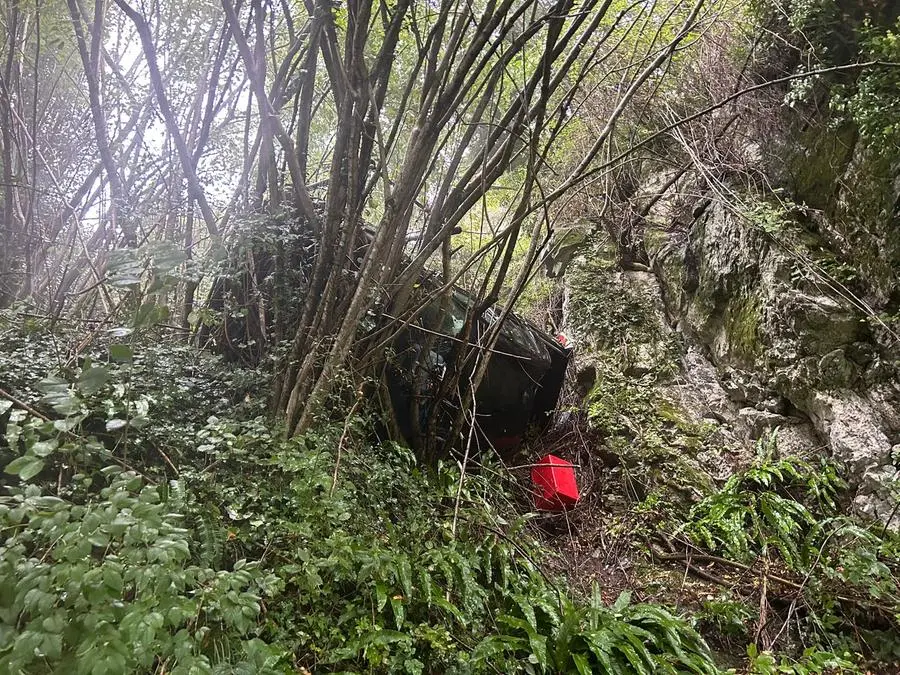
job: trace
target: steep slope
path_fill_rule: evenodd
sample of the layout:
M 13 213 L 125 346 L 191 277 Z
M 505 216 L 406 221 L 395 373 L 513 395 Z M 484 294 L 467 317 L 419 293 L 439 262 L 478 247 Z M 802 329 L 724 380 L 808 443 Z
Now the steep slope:
M 743 66 L 721 64 L 737 84 L 788 77 L 720 110 L 703 125 L 672 130 L 670 141 L 622 173 L 590 227 L 575 228 L 594 246 L 568 276 L 572 325 L 601 361 L 613 361 L 628 378 L 653 376 L 657 391 L 695 422 L 711 422 L 730 443 L 745 447 L 777 427 L 781 446 L 805 455 L 831 457 L 847 470 L 853 511 L 900 529 L 900 133 L 895 122 L 900 106 L 900 54 L 895 3 L 875 2 L 860 8 L 851 2 L 823 2 L 790 4 L 771 30 L 782 40 L 747 56 Z M 681 97 L 708 86 L 717 75 L 699 70 L 695 82 L 684 82 Z M 564 266 L 574 247 L 556 251 L 550 269 Z M 815 78 L 790 80 L 799 71 L 817 67 L 824 73 Z M 856 67 L 854 61 L 888 65 Z

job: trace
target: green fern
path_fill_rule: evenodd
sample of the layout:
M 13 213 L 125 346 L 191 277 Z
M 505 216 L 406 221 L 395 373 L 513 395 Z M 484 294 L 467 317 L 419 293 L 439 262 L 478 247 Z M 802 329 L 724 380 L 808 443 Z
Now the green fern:
M 194 553 L 200 564 L 216 567 L 221 564 L 228 532 L 222 525 L 221 518 L 214 508 L 209 508 L 196 514 L 197 519 L 195 532 L 197 540 Z
M 833 465 L 827 462 L 818 468 L 796 457 L 775 458 L 776 439 L 774 435 L 759 441 L 757 458 L 751 466 L 730 478 L 720 491 L 699 502 L 691 511 L 686 523 L 681 529 L 698 544 L 709 550 L 722 553 L 737 561 L 748 563 L 767 550 L 777 551 L 783 561 L 792 569 L 804 569 L 809 562 L 809 554 L 813 547 L 809 536 L 820 531 L 822 518 L 834 512 L 837 494 L 845 486 Z
M 591 602 L 580 606 L 563 597 L 560 607 L 545 605 L 539 609 L 533 605 L 534 599 L 518 598 L 513 614 L 502 615 L 497 619 L 504 631 L 482 641 L 474 651 L 475 663 L 495 663 L 507 659 L 510 663 L 527 661 L 537 666 L 538 672 L 559 673 L 606 673 L 610 675 L 647 675 L 685 673 L 710 674 L 720 673 L 708 648 L 698 633 L 684 620 L 657 606 L 645 604 L 630 604 L 630 593 L 622 593 L 613 605 L 606 607 L 595 584 Z M 542 618 L 549 620 L 550 626 L 543 625 Z

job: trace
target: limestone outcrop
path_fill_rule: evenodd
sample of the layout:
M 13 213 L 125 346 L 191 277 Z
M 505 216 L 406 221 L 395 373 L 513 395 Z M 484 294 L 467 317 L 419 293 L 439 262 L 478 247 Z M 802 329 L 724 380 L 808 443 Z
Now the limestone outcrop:
M 896 316 L 900 302 L 900 182 L 896 170 L 873 161 L 865 149 L 848 155 L 842 187 L 811 216 L 805 205 L 803 190 L 795 184 L 789 202 L 745 194 L 736 199 L 711 194 L 692 203 L 674 198 L 659 200 L 647 217 L 645 244 L 670 323 L 714 363 L 721 386 L 740 409 L 738 415 L 748 434 L 757 436 L 763 428 L 793 426 L 785 423 L 800 416 L 813 427 L 823 450 L 844 465 L 856 494 L 852 505 L 859 512 L 900 527 L 898 465 L 900 461 L 900 341 Z M 856 195 L 844 185 L 860 185 L 862 166 L 869 170 L 866 194 Z

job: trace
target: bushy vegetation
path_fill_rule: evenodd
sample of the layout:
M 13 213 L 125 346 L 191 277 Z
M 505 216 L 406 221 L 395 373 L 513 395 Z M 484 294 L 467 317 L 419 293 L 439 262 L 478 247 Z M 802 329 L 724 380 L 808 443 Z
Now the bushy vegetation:
M 817 466 L 796 457 L 779 457 L 776 434 L 758 443 L 758 454 L 750 466 L 732 476 L 721 489 L 693 505 L 675 536 L 684 535 L 700 560 L 720 565 L 725 571 L 753 575 L 758 581 L 750 591 L 737 581 L 722 596 L 705 604 L 705 620 L 717 623 L 723 633 L 753 641 L 749 655 L 757 672 L 821 672 L 840 667 L 854 673 L 861 654 L 887 665 L 900 659 L 900 579 L 897 564 L 900 540 L 880 525 L 865 525 L 841 513 L 838 501 L 846 487 L 833 464 L 823 460 Z M 806 647 L 798 661 L 780 660 L 757 644 L 789 650 L 792 644 Z M 749 596 L 760 595 L 758 602 L 747 602 Z M 752 625 L 757 625 L 756 635 L 749 633 Z
M 627 593 L 607 607 L 596 590 L 591 598 L 575 598 L 539 564 L 547 555 L 516 516 L 496 470 L 489 467 L 461 482 L 457 466 L 422 467 L 408 449 L 373 440 L 362 416 L 288 440 L 260 415 L 262 402 L 256 399 L 263 373 L 230 369 L 177 343 L 163 344 L 144 331 L 80 357 L 69 351 L 74 335 L 7 311 L 0 332 L 4 378 L 2 462 L 6 472 L 0 505 L 0 669 L 4 672 L 120 673 L 125 672 L 444 672 L 718 673 L 705 642 L 686 620 L 661 607 L 631 602 Z

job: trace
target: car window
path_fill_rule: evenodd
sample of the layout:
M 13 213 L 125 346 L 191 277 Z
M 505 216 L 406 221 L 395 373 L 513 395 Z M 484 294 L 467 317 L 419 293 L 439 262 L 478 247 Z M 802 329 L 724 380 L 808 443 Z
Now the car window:
M 454 291 L 446 303 L 442 303 L 442 299 L 437 299 L 429 305 L 423 313 L 426 327 L 449 336 L 457 336 L 465 325 L 467 314 L 472 305 L 471 299 L 458 291 Z M 446 305 L 442 312 L 442 304 Z
M 425 313 L 426 326 L 443 334 L 456 337 L 464 327 L 467 316 L 474 304 L 474 298 L 455 288 L 441 314 L 441 300 L 435 300 L 427 309 Z M 543 354 L 542 348 L 531 328 L 517 319 L 514 315 L 509 315 L 501 330 L 501 342 L 507 343 L 507 349 L 512 348 L 514 352 L 521 356 L 533 356 Z M 483 319 L 489 325 L 493 325 L 501 313 L 494 307 L 490 307 L 484 312 Z
M 535 336 L 533 331 L 526 325 L 521 322 L 513 315 L 509 315 L 506 320 L 501 330 L 501 337 L 504 338 L 516 347 L 516 352 L 522 352 L 522 355 L 532 355 L 541 353 L 541 347 Z M 499 312 L 492 307 L 485 312 L 485 319 L 492 325 L 498 318 Z

